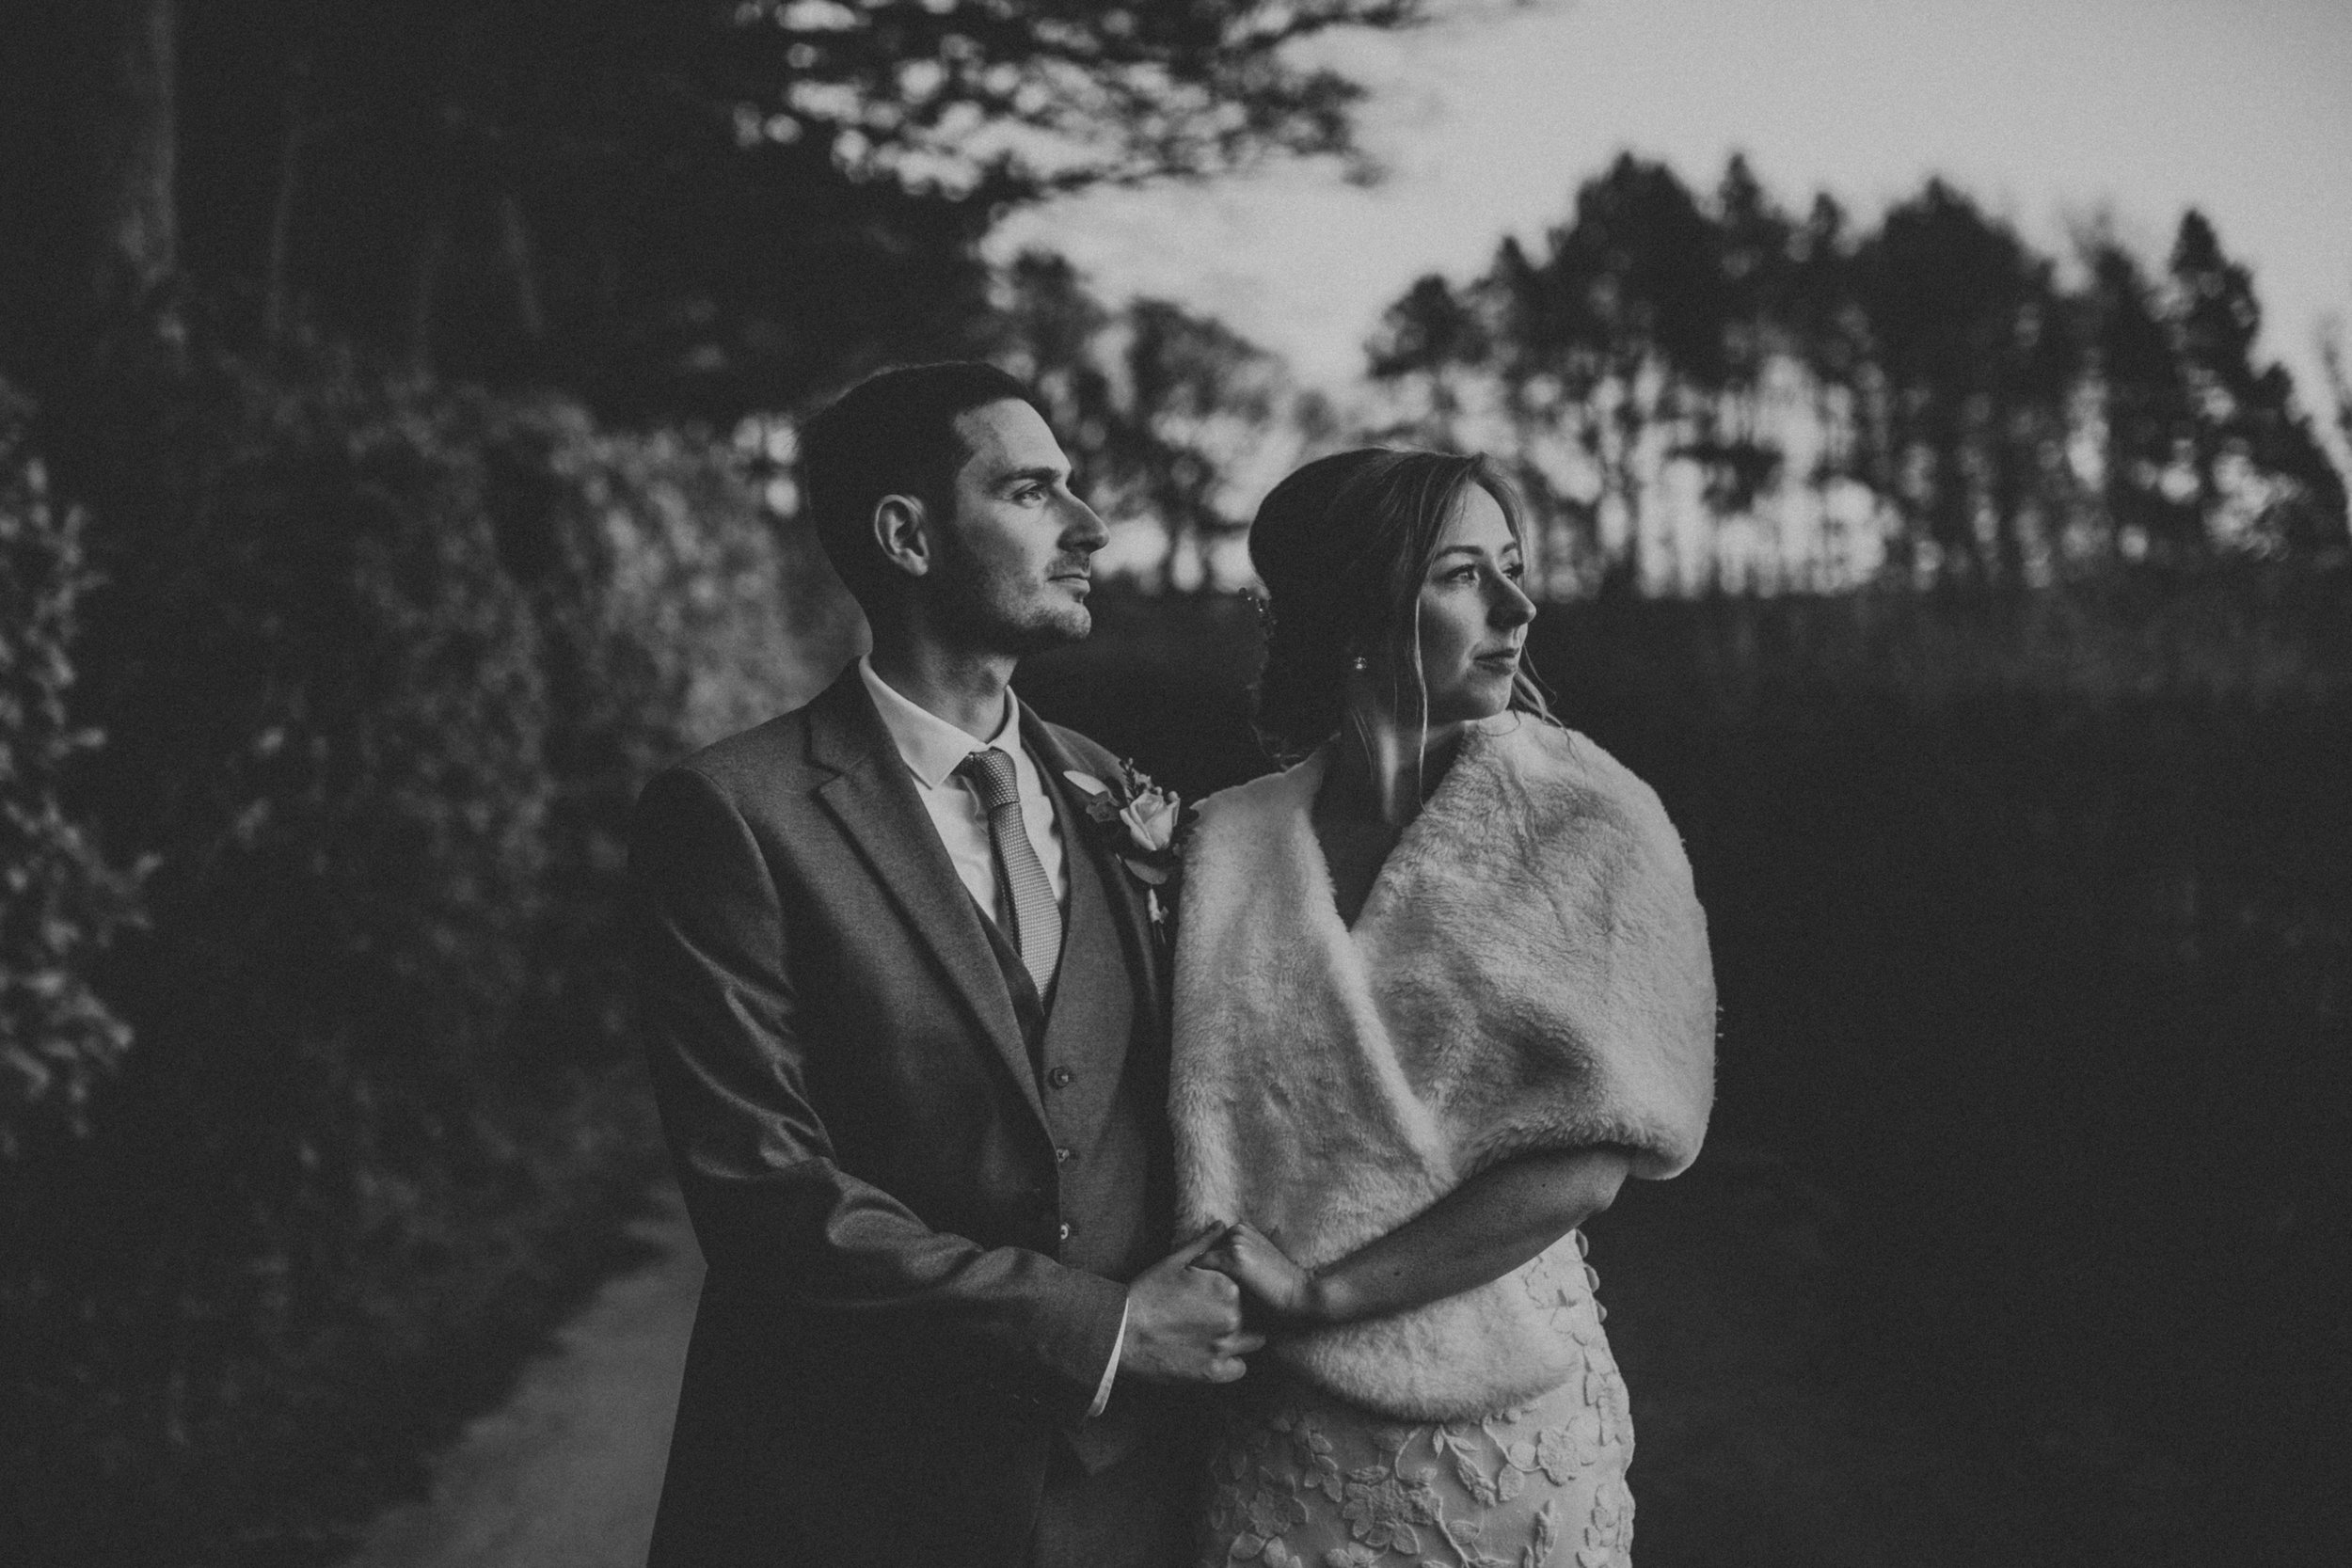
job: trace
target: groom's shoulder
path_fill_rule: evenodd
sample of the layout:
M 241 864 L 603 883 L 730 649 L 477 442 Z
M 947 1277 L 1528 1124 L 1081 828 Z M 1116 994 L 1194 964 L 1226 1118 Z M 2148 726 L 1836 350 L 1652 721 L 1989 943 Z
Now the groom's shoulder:
M 671 765 L 676 769 L 697 773 L 723 787 L 757 780 L 771 780 L 806 767 L 809 710 L 806 705 L 703 746 Z
M 829 690 L 793 709 L 705 745 L 668 765 L 657 774 L 654 783 L 691 773 L 734 800 L 792 789 L 796 784 L 815 783 L 820 772 L 813 765 L 811 738 L 820 705 L 839 695 Z

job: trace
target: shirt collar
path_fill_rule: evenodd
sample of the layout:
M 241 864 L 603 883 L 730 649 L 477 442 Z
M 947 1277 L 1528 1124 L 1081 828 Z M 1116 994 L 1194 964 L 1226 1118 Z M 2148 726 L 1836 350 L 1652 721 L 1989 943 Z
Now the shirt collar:
M 1004 721 L 996 734 L 985 742 L 977 742 L 966 732 L 921 707 L 893 689 L 875 673 L 867 656 L 861 656 L 856 663 L 862 680 L 906 766 L 930 788 L 943 788 L 972 752 L 987 745 L 1018 756 L 1018 704 L 1008 689 Z

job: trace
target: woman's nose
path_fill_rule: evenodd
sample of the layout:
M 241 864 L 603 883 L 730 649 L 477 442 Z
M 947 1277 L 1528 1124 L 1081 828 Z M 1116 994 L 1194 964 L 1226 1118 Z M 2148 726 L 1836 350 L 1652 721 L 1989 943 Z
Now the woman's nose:
M 1508 578 L 1498 575 L 1496 580 L 1500 588 L 1492 602 L 1491 616 L 1496 625 L 1508 628 L 1525 625 L 1535 617 L 1537 608 L 1519 583 Z

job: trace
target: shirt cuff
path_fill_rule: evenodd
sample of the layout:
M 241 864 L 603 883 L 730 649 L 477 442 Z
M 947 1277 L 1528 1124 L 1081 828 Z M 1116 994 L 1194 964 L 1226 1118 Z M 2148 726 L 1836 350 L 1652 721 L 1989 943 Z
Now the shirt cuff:
M 1122 1306 L 1121 1320 L 1105 1367 L 1092 1402 L 1086 1413 L 1086 1418 L 1091 1419 L 1101 1416 L 1107 1405 L 1116 1373 L 1120 1365 L 1127 1322 L 1127 1307 Z

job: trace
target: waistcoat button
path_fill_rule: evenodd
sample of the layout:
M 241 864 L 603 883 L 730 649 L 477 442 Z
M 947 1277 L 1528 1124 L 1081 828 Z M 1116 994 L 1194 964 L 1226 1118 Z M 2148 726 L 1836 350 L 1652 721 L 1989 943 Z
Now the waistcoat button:
M 1075 1075 L 1067 1067 L 1057 1067 L 1048 1073 L 1047 1080 L 1050 1086 L 1059 1088 L 1067 1086 Z
M 1074 1233 L 1075 1227 L 1073 1223 L 1066 1220 L 1061 1222 L 1058 1227 L 1059 1239 L 1063 1242 L 1069 1242 Z

